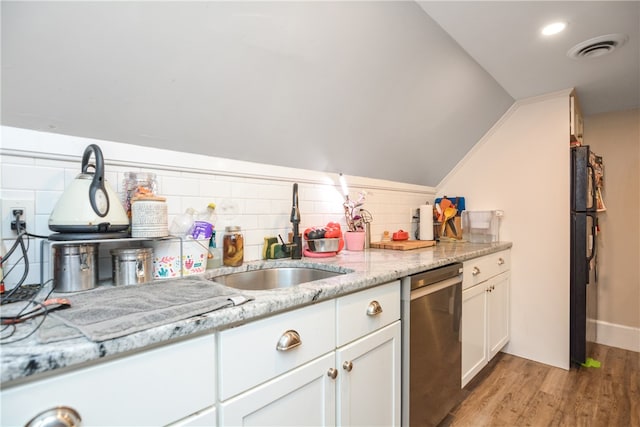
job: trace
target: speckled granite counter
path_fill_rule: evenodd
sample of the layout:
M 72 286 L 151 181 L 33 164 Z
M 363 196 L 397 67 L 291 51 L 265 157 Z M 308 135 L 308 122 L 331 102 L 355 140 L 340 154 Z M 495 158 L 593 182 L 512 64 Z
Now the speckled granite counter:
M 333 258 L 305 258 L 298 260 L 259 261 L 245 263 L 242 267 L 218 269 L 207 276 L 261 268 L 281 266 L 319 266 L 328 270 L 349 272 L 342 275 L 289 288 L 261 291 L 241 291 L 254 297 L 254 300 L 239 306 L 226 308 L 165 325 L 155 327 L 123 337 L 101 342 L 93 342 L 83 337 L 75 337 L 43 345 L 35 334 L 24 340 L 0 346 L 1 384 L 6 387 L 57 369 L 95 362 L 103 358 L 124 354 L 183 337 L 205 333 L 209 333 L 277 313 L 381 284 L 416 273 L 448 264 L 462 261 L 510 248 L 512 243 L 476 244 L 455 242 L 438 244 L 434 247 L 408 251 L 372 249 L 361 252 L 345 251 Z

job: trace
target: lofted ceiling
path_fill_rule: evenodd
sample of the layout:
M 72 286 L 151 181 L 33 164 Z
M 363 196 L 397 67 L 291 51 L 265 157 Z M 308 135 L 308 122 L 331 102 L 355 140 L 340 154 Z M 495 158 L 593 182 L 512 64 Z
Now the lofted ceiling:
M 514 2 L 314 1 L 289 2 L 273 1 L 118 1 L 2 1 L 2 125 L 25 128 L 270 164 L 435 186 L 517 99 L 576 87 L 586 115 L 638 107 L 638 2 Z M 566 49 L 587 38 L 616 31 L 628 34 L 628 43 L 608 56 L 579 61 L 565 57 Z M 541 40 L 536 30 L 551 17 L 569 20 L 568 30 L 553 39 Z
M 511 95 L 517 100 L 568 88 L 575 87 L 584 115 L 640 108 L 640 1 L 420 1 L 421 7 Z M 622 34 L 628 36 L 627 42 L 606 55 L 579 59 L 570 58 L 567 53 L 572 47 L 584 41 L 611 34 Z M 567 22 L 566 30 L 552 36 L 542 36 L 540 31 L 543 26 L 556 21 Z

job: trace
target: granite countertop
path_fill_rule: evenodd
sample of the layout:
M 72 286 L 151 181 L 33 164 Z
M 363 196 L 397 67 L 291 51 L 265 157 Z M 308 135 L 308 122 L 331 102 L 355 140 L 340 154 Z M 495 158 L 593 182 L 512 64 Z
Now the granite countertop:
M 210 333 L 263 317 L 389 282 L 406 276 L 455 262 L 459 262 L 510 248 L 512 243 L 477 244 L 458 242 L 445 242 L 429 248 L 406 251 L 371 249 L 360 252 L 344 251 L 337 256 L 328 258 L 304 258 L 300 260 L 288 259 L 248 262 L 237 268 L 224 268 L 207 273 L 205 277 L 260 268 L 288 266 L 307 267 L 319 266 L 323 269 L 348 273 L 292 287 L 262 291 L 240 291 L 255 299 L 241 305 L 225 308 L 161 326 L 157 326 L 117 338 L 100 342 L 93 342 L 83 336 L 72 335 L 67 339 L 45 344 L 41 342 L 36 334 L 18 342 L 0 345 L 0 362 L 1 368 L 0 383 L 3 387 L 39 377 L 43 374 L 57 369 L 95 362 L 107 357 L 113 357 L 193 335 Z M 223 285 L 212 283 L 215 287 Z

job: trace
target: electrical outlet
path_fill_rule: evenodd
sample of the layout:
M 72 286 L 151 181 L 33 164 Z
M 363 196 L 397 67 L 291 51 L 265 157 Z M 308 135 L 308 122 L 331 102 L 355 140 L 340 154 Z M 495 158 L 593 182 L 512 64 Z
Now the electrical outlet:
M 1 236 L 4 239 L 10 239 L 16 237 L 17 235 L 16 231 L 11 229 L 11 222 L 16 220 L 13 214 L 14 210 L 19 209 L 23 211 L 23 215 L 19 219 L 25 222 L 28 230 L 35 231 L 35 215 L 34 200 L 20 200 L 2 199 L 2 212 L 1 223 L 2 221 Z

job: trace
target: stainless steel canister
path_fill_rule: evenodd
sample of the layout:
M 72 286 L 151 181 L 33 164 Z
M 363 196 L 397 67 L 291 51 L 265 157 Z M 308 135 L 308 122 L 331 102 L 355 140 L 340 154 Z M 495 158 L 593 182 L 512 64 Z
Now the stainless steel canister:
M 98 243 L 90 244 L 65 244 L 53 246 L 54 262 L 54 268 L 53 283 L 55 291 L 60 292 L 72 292 L 90 289 L 94 288 L 98 282 Z
M 112 276 L 114 285 L 131 285 L 147 283 L 153 280 L 153 248 L 126 248 L 124 249 L 112 249 L 110 252 L 112 256 Z

